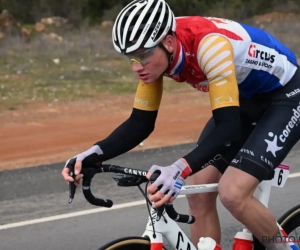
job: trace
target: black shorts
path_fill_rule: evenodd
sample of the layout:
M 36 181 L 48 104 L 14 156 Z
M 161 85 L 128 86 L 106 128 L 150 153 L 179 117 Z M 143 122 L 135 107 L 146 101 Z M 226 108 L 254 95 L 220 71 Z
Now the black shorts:
M 213 165 L 223 174 L 228 166 L 233 166 L 255 177 L 260 181 L 271 178 L 273 171 L 285 158 L 290 151 L 300 138 L 300 70 L 298 69 L 292 79 L 283 87 L 271 92 L 257 95 L 250 99 L 240 99 L 240 103 L 242 130 L 242 134 L 241 138 L 219 153 L 206 165 Z M 214 127 L 214 122 L 212 117 L 206 125 L 201 134 L 198 143 L 212 131 Z

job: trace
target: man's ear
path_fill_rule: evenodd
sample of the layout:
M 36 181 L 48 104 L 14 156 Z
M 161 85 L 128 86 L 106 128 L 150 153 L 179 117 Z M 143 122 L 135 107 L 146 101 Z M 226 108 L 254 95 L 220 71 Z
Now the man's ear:
M 165 48 L 171 53 L 174 51 L 175 45 L 175 37 L 174 37 L 171 35 L 167 35 L 162 42 Z

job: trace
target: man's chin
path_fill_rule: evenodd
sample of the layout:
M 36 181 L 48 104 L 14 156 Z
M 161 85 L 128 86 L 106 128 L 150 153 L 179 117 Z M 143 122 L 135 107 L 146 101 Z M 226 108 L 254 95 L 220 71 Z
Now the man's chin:
M 147 77 L 147 79 L 143 79 L 143 81 L 145 84 L 149 84 L 154 82 L 158 80 L 160 77 L 161 76 L 157 77 Z
M 147 84 L 151 83 L 155 81 L 156 80 L 150 77 L 146 78 L 148 79 L 142 79 L 145 84 Z
M 146 84 L 152 83 L 154 81 L 152 79 L 149 79 L 142 81 Z

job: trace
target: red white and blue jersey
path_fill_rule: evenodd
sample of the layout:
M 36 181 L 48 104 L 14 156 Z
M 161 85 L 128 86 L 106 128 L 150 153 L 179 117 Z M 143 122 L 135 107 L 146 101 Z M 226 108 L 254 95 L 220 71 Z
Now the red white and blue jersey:
M 238 104 L 238 96 L 245 98 L 249 98 L 258 93 L 265 93 L 281 87 L 288 83 L 294 74 L 297 68 L 297 60 L 295 54 L 270 34 L 263 30 L 230 20 L 210 17 L 190 16 L 192 17 L 176 17 L 177 26 L 176 30 L 177 44 L 177 50 L 170 68 L 165 75 L 179 82 L 186 82 L 190 84 L 195 88 L 202 91 L 209 91 L 212 107 L 213 109 Z

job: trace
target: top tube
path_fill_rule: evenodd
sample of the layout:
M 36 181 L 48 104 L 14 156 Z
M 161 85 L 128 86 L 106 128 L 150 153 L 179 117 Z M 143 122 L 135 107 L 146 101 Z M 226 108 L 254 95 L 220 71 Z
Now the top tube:
M 192 185 L 188 185 L 182 186 L 182 187 L 179 194 L 180 196 L 184 196 L 188 194 L 197 194 L 201 193 L 218 192 L 218 183 L 212 183 L 210 184 Z M 270 191 L 272 186 L 272 180 L 265 180 L 267 181 L 263 181 L 258 185 L 257 190 L 261 192 L 260 193 L 258 197 L 258 200 L 266 206 L 268 205 L 270 195 Z

